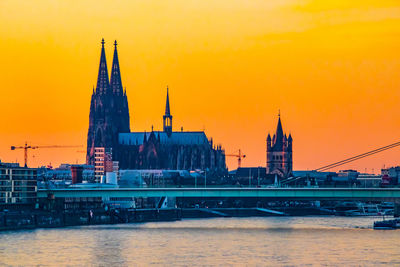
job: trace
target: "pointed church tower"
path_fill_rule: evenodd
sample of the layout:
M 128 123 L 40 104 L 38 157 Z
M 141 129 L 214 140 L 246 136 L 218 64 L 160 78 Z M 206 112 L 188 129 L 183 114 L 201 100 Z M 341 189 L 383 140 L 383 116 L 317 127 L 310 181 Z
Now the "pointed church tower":
M 117 95 L 121 95 L 123 94 L 123 90 L 121 78 L 119 63 L 117 48 L 117 42 L 115 39 L 114 46 L 114 53 L 112 66 L 110 83 L 113 94 Z
M 120 71 L 117 50 L 117 42 L 114 43 L 114 56 L 111 77 L 111 86 L 108 76 L 106 57 L 104 45 L 104 39 L 102 39 L 102 43 L 99 70 L 96 91 L 93 92 L 91 100 L 89 120 L 89 125 L 87 141 L 87 164 L 94 165 L 94 147 L 102 147 L 113 150 L 113 159 L 118 151 L 118 134 L 123 133 L 130 132 L 129 120 L 129 111 L 126 93 L 123 93 Z
M 118 133 L 130 133 L 130 118 L 129 113 L 128 98 L 126 94 L 126 87 L 123 91 L 121 75 L 121 71 L 119 65 L 118 53 L 117 48 L 117 39 L 114 42 L 114 51 L 113 64 L 111 70 L 111 76 L 110 83 L 111 89 L 113 93 L 114 104 L 113 106 L 115 110 L 114 115 L 114 119 L 117 123 Z
M 96 92 L 100 94 L 104 94 L 109 92 L 110 91 L 110 87 L 108 73 L 106 58 L 104 45 L 105 43 L 104 39 L 102 39 L 101 44 L 102 44 L 100 60 L 98 76 L 97 83 Z
M 278 114 L 278 121 L 276 130 L 274 143 L 272 144 L 276 149 L 283 148 L 284 142 L 283 143 L 284 137 L 283 130 L 280 115 L 280 111 Z
M 278 174 L 281 178 L 290 176 L 292 172 L 292 136 L 289 134 L 289 138 L 284 134 L 280 115 L 280 111 L 278 114 L 278 121 L 276 131 L 271 141 L 270 135 L 268 133 L 267 142 L 267 157 L 266 155 L 267 161 L 266 168 L 267 174 Z
M 126 133 L 130 132 L 130 119 L 128 103 L 126 92 L 126 87 L 124 91 L 123 89 L 119 61 L 117 47 L 117 42 L 115 39 L 114 44 L 114 50 L 113 61 L 112 65 L 110 82 L 111 90 L 113 94 L 113 107 L 115 110 L 115 116 L 114 120 L 119 121 L 118 126 L 118 133 Z
M 163 131 L 167 133 L 168 136 L 171 136 L 172 132 L 172 116 L 170 112 L 169 94 L 169 90 L 167 85 L 167 93 L 166 102 L 165 113 L 163 117 Z

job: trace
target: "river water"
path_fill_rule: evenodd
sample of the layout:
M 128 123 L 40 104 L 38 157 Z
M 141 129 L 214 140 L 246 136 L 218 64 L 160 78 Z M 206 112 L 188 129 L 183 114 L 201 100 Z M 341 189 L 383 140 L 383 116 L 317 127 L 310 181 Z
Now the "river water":
M 140 266 L 154 265 L 167 266 L 275 266 L 320 265 L 339 266 L 400 265 L 400 230 L 371 230 L 372 223 L 379 218 L 321 217 L 268 217 L 266 218 L 230 218 L 185 220 L 173 222 L 165 222 L 74 227 L 54 229 L 43 229 L 0 232 L 0 266 L 22 266 Z

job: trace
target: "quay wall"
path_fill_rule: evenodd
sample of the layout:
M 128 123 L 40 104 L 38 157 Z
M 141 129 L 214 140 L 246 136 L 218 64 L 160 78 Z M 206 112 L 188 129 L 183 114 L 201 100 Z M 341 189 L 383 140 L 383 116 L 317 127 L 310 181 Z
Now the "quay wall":
M 174 221 L 186 218 L 202 218 L 225 217 L 253 217 L 284 216 L 327 215 L 329 214 L 317 208 L 293 208 L 275 209 L 283 214 L 278 214 L 270 213 L 265 210 L 254 208 L 216 208 L 212 209 L 204 208 L 171 208 L 169 209 L 148 209 L 116 210 L 106 211 L 102 210 L 67 212 L 46 212 L 42 211 L 5 213 L 0 213 L 0 231 L 5 230 L 31 229 L 40 228 L 52 228 L 69 226 L 90 225 L 129 223 L 168 221 Z
M 136 209 L 138 210 L 124 211 L 97 211 L 87 212 L 83 211 L 71 212 L 43 212 L 21 213 L 0 213 L 0 230 L 14 230 L 23 229 L 46 228 L 52 228 L 70 226 L 107 224 L 130 223 L 160 221 L 173 221 L 181 219 L 181 209 Z

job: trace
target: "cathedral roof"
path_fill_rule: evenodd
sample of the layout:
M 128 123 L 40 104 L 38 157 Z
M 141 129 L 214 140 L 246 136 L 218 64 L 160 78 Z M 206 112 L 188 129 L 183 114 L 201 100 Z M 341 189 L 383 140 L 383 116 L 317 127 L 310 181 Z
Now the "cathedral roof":
M 203 145 L 209 143 L 207 137 L 205 133 L 201 131 L 197 132 L 173 132 L 169 137 L 166 132 L 162 131 L 155 131 L 154 134 L 157 134 L 157 139 L 159 134 L 161 144 L 176 145 Z M 144 137 L 146 136 L 147 140 L 149 139 L 151 132 L 132 132 L 130 133 L 119 133 L 119 144 L 126 145 L 139 145 L 143 144 Z

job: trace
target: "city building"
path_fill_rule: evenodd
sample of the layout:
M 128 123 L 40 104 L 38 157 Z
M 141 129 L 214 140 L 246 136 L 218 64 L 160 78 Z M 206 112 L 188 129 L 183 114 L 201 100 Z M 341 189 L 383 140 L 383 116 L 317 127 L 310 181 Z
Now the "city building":
M 102 177 L 105 175 L 105 161 L 108 157 L 106 154 L 106 149 L 103 147 L 95 147 L 94 152 L 94 160 L 95 172 L 94 170 L 95 176 L 95 180 L 96 182 L 100 182 Z M 110 148 L 108 152 L 107 150 L 107 154 L 110 153 L 111 153 Z
M 334 181 L 345 182 L 354 182 L 357 180 L 359 173 L 358 171 L 354 170 L 338 170 L 340 171 L 336 173 L 338 174 L 334 177 L 333 178 Z
M 369 173 L 359 173 L 357 179 L 357 181 L 360 187 L 366 187 L 364 188 L 371 187 L 380 187 L 380 186 L 382 182 L 382 175 L 378 175 Z
M 278 116 L 278 122 L 276 132 L 271 139 L 270 133 L 267 137 L 266 156 L 266 170 L 267 174 L 277 174 L 282 178 L 291 176 L 293 168 L 292 147 L 293 140 L 291 134 L 288 135 L 284 134 L 281 121 L 280 114 Z
M 99 147 L 95 147 L 95 163 L 94 161 L 95 169 L 95 180 L 96 182 L 100 182 L 102 177 L 106 176 L 107 173 L 111 173 L 112 172 L 116 174 L 116 176 L 118 176 L 119 168 L 119 162 L 117 161 L 113 161 L 112 158 L 113 158 L 112 154 L 112 148 Z
M 71 168 L 71 184 L 75 184 L 82 183 L 83 181 L 83 166 L 79 165 L 72 165 Z
M 250 186 L 248 185 L 255 186 L 268 185 L 273 183 L 274 175 L 270 175 L 266 173 L 266 168 L 264 167 L 241 167 L 229 173 L 231 174 L 233 179 L 231 183 L 232 185 Z
M 36 201 L 37 189 L 37 170 L 31 168 L 21 167 L 16 163 L 4 163 L 0 162 L 0 209 L 11 208 L 33 207 Z
M 94 180 L 94 166 L 92 165 L 80 164 L 81 165 L 65 164 L 61 164 L 59 167 L 55 168 L 41 167 L 37 169 L 38 173 L 38 181 L 46 181 L 59 182 L 65 185 L 66 183 L 68 184 L 72 179 L 72 175 L 71 168 L 74 166 L 82 166 L 83 169 L 82 174 L 82 180 L 90 182 Z
M 96 152 L 96 148 L 112 149 L 112 161 L 118 161 L 120 169 L 154 169 L 187 170 L 193 171 L 200 170 L 206 171 L 213 175 L 226 173 L 225 152 L 220 145 L 214 145 L 212 140 L 207 137 L 204 131 L 182 131 L 173 131 L 173 117 L 171 113 L 168 87 L 166 99 L 165 113 L 162 117 L 163 131 L 154 131 L 152 126 L 151 132 L 130 132 L 130 118 L 126 90 L 123 90 L 117 50 L 117 43 L 115 42 L 114 55 L 110 81 L 108 79 L 107 66 L 103 39 L 102 44 L 99 70 L 96 90 L 93 89 L 90 109 L 87 145 L 87 163 L 96 165 Z M 98 174 L 100 174 L 101 165 L 97 165 Z
M 323 172 L 312 170 L 293 170 L 292 173 L 294 177 L 307 177 L 315 179 L 319 182 L 323 182 L 327 181 L 332 180 L 332 178 L 337 176 L 337 173 L 335 172 Z
M 400 166 L 397 166 L 393 167 L 385 168 L 381 170 L 382 182 L 383 183 L 387 185 L 396 185 L 400 183 Z

